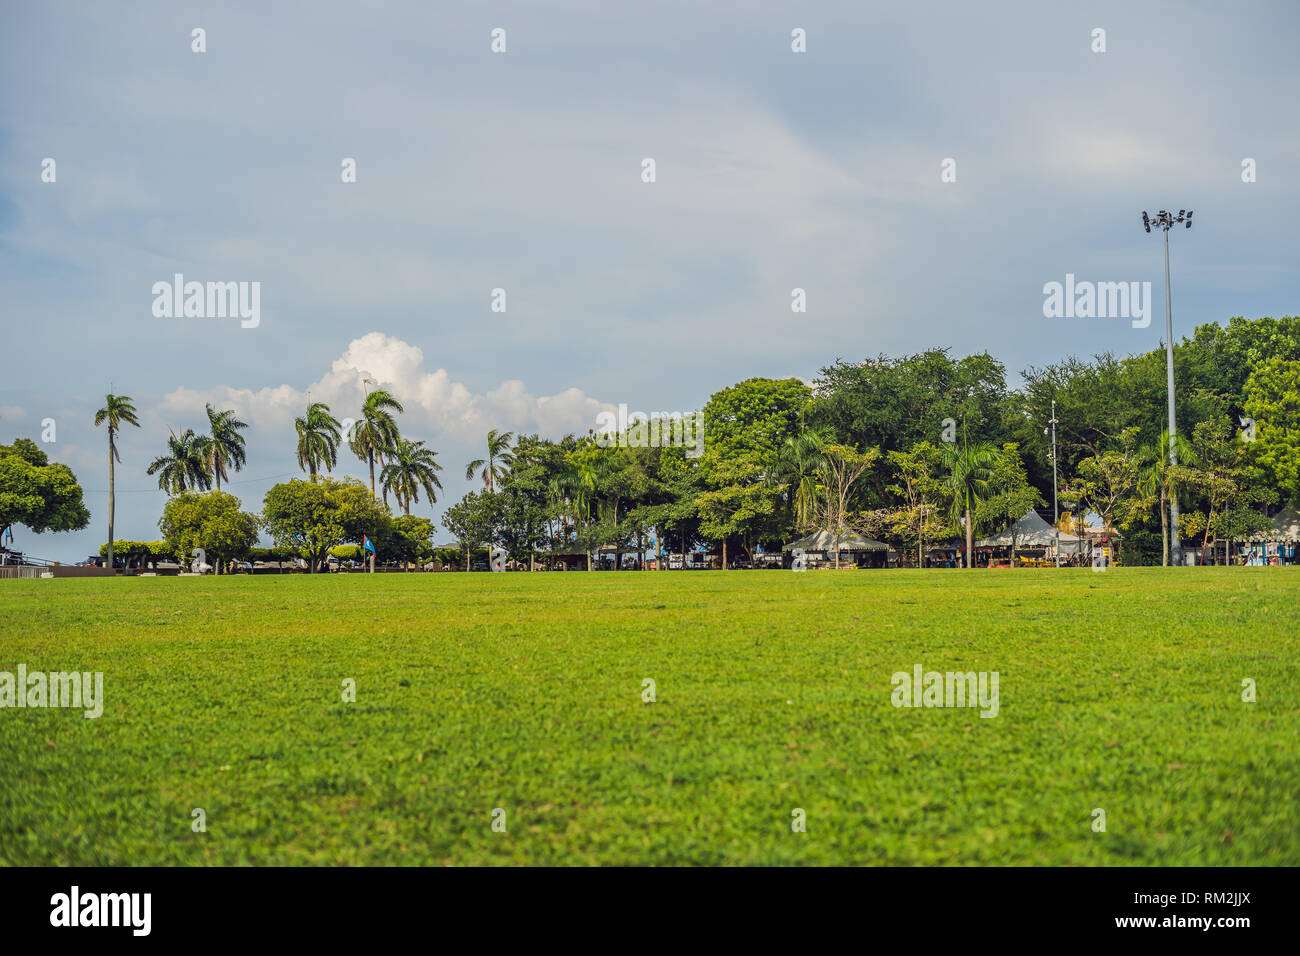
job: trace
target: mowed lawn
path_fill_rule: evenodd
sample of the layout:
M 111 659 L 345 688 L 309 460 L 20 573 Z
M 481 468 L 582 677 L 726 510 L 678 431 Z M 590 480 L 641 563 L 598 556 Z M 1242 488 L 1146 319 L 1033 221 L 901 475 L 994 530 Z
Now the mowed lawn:
M 0 669 L 103 671 L 106 709 L 98 720 L 74 710 L 0 709 L 0 864 L 1300 864 L 1300 569 L 1018 570 L 1014 571 L 510 573 L 0 581 Z M 970 709 L 907 709 L 891 706 L 891 675 L 921 663 L 926 670 L 998 671 L 1001 712 L 991 720 Z M 1242 702 L 1243 678 L 1256 681 L 1258 702 Z M 791 832 L 794 809 L 806 811 L 806 832 Z M 205 811 L 207 832 L 193 832 L 193 809 Z M 356 702 L 342 700 L 344 679 L 356 680 Z M 656 702 L 642 702 L 644 679 L 655 681 Z M 494 809 L 504 810 L 505 833 L 492 830 Z M 1093 832 L 1096 808 L 1105 810 L 1106 832 Z

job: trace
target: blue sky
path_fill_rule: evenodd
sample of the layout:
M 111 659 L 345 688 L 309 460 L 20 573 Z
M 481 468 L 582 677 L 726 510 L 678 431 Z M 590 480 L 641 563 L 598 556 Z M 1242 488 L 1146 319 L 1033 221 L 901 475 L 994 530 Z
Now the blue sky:
M 367 375 L 387 385 L 408 405 L 403 430 L 440 450 L 448 501 L 465 491 L 464 468 L 491 427 L 558 435 L 594 427 L 597 412 L 623 402 L 643 411 L 697 409 L 719 388 L 754 375 L 811 378 L 832 361 L 948 345 L 958 354 L 988 349 L 1015 373 L 1068 355 L 1149 350 L 1161 341 L 1163 303 L 1160 241 L 1140 228 L 1141 209 L 1195 208 L 1196 227 L 1173 234 L 1175 334 L 1205 322 L 1296 312 L 1299 148 L 1295 4 L 1127 3 L 1081 5 L 784 3 L 623 5 L 591 2 L 321 4 L 317 3 L 6 4 L 0 22 L 0 314 L 3 324 L 0 441 L 39 436 L 41 419 L 55 419 L 58 439 L 46 449 L 77 472 L 94 518 L 84 533 L 36 536 L 17 528 L 14 544 L 48 559 L 81 560 L 106 538 L 106 437 L 89 420 L 109 389 L 134 396 L 144 426 L 123 436 L 117 519 L 119 537 L 153 538 L 164 498 L 144 472 L 172 428 L 200 427 L 206 400 L 250 420 L 248 466 L 231 489 L 256 511 L 267 486 L 295 472 L 292 423 L 310 396 L 354 414 Z M 1150 329 L 1114 319 L 1044 319 L 1042 286 L 1070 274 L 1097 281 L 1151 281 L 1157 292 Z M 260 281 L 263 317 L 255 330 L 226 319 L 155 319 L 151 286 L 179 272 L 196 281 Z M 793 287 L 807 290 L 808 313 L 790 312 Z M 343 158 L 356 158 L 358 182 L 339 181 Z M 940 182 L 940 162 L 956 159 L 957 182 Z M 790 51 L 793 28 L 807 31 L 807 53 Z M 641 182 L 642 158 L 656 159 L 657 182 Z M 506 289 L 507 312 L 490 311 L 492 289 Z M 506 29 L 506 53 L 489 50 L 494 27 Z M 193 28 L 206 30 L 207 53 L 191 52 Z M 56 159 L 57 181 L 41 182 L 43 158 Z M 1256 160 L 1257 182 L 1242 183 L 1241 161 Z M 1093 28 L 1106 30 L 1106 53 L 1091 51 Z M 360 476 L 361 464 L 345 454 L 342 470 Z

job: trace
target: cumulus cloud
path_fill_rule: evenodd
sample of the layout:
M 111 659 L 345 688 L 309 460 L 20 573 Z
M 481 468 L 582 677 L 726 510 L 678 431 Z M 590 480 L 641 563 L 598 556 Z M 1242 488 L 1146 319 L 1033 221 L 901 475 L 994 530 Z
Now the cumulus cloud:
M 568 388 L 554 395 L 533 395 L 522 380 L 511 379 L 480 395 L 454 379 L 445 368 L 428 369 L 422 349 L 398 338 L 375 331 L 352 340 L 326 373 L 302 390 L 286 384 L 254 390 L 219 385 L 200 390 L 180 387 L 164 396 L 158 409 L 165 419 L 200 420 L 207 402 L 223 408 L 234 407 L 253 429 L 290 429 L 294 418 L 301 415 L 309 400 L 327 402 L 337 418 L 344 418 L 361 405 L 367 388 L 382 388 L 391 392 L 404 406 L 403 429 L 413 434 L 422 428 L 429 431 L 425 438 L 447 437 L 456 443 L 477 441 L 490 428 L 536 433 L 556 439 L 567 433 L 584 433 L 593 426 L 598 412 L 615 408 L 586 395 L 580 388 Z

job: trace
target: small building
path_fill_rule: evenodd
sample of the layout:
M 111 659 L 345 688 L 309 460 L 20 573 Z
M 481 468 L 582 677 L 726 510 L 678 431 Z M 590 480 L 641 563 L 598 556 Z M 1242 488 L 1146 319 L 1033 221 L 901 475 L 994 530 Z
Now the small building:
M 885 543 L 850 532 L 842 532 L 838 536 L 826 530 L 820 530 L 782 546 L 783 553 L 792 555 L 795 550 L 802 550 L 807 557 L 809 567 L 834 566 L 837 541 L 840 567 L 879 568 L 886 566 L 889 548 Z
M 1011 557 L 1013 548 L 1015 553 L 1034 552 L 1041 556 L 1060 554 L 1066 557 L 1073 557 L 1088 553 L 1089 544 L 1082 538 L 1058 530 L 1031 509 L 1020 519 L 1006 529 L 996 534 L 980 539 L 976 543 L 976 565 L 987 564 L 998 557 Z
M 1300 512 L 1288 505 L 1271 520 L 1270 527 L 1253 535 L 1244 552 L 1245 563 L 1251 565 L 1291 565 L 1300 563 Z

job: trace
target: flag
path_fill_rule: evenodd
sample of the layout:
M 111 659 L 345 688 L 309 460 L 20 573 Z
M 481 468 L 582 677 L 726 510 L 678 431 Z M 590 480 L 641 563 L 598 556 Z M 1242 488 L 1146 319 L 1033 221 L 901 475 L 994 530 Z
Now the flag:
M 363 535 L 363 550 L 368 551 L 372 554 L 375 554 L 375 549 L 372 543 L 366 535 Z

